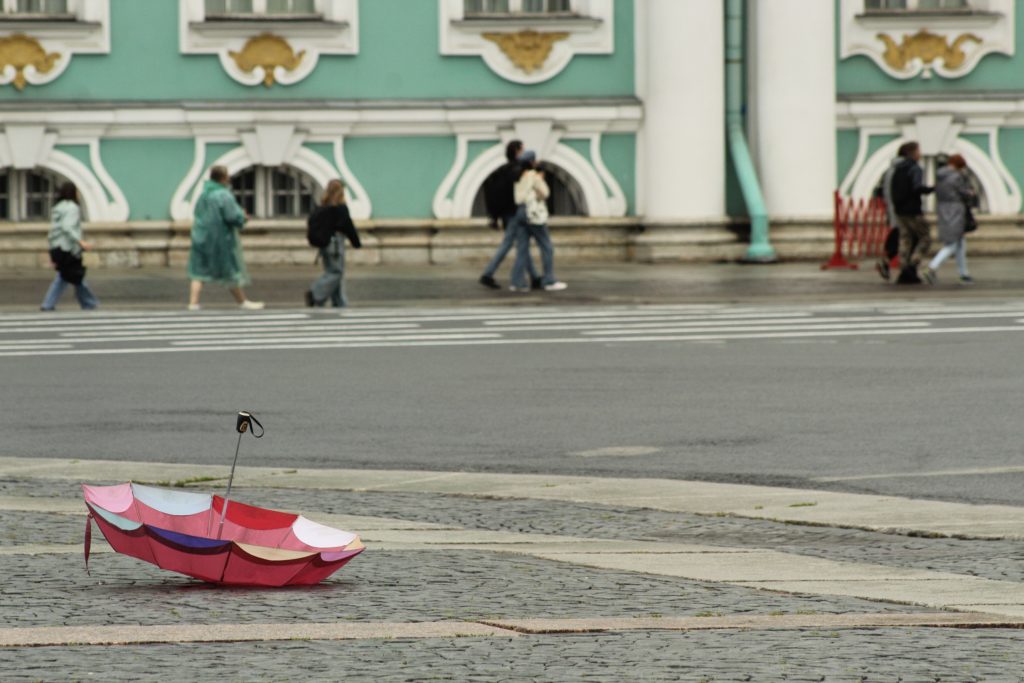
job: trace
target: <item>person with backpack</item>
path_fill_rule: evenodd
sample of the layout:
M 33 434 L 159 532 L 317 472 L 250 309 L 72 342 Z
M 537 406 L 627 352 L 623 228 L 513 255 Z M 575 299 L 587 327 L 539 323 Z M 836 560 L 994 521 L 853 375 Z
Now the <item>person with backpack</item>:
M 931 245 L 930 228 L 923 216 L 922 197 L 933 192 L 934 188 L 924 184 L 922 167 L 918 164 L 921 157 L 920 147 L 917 142 L 911 141 L 902 145 L 899 149 L 901 160 L 893 171 L 891 186 L 892 203 L 900 228 L 900 248 L 899 252 L 901 271 L 896 284 L 920 284 L 922 281 L 918 273 L 918 266 L 923 257 L 929 252 Z
M 57 201 L 52 210 L 52 226 L 48 235 L 49 255 L 57 273 L 45 296 L 41 307 L 41 311 L 53 311 L 63 292 L 69 284 L 74 287 L 77 300 L 82 310 L 90 310 L 98 307 L 99 302 L 84 280 L 86 270 L 82 261 L 82 253 L 91 249 L 92 245 L 83 239 L 81 220 L 81 210 L 76 186 L 70 182 L 65 182 L 60 186 L 57 197 Z
M 353 248 L 361 248 L 361 241 L 351 218 L 345 197 L 345 186 L 340 179 L 329 181 L 321 199 L 320 205 L 312 212 L 307 221 L 307 238 L 310 245 L 319 249 L 319 256 L 323 264 L 324 272 L 305 293 L 306 306 L 324 306 L 329 299 L 333 307 L 346 307 L 348 303 L 344 290 L 345 238 L 349 241 Z
M 526 281 L 527 265 L 530 259 L 529 250 L 530 238 L 535 240 L 541 253 L 544 272 L 541 285 L 545 291 L 559 291 L 567 288 L 567 284 L 556 279 L 553 268 L 554 250 L 547 224 L 549 217 L 549 211 L 546 203 L 550 195 L 550 189 L 544 177 L 544 171 L 539 169 L 536 154 L 531 150 L 526 150 L 520 157 L 523 169 L 519 179 L 514 188 L 516 203 L 522 206 L 523 219 L 517 229 L 516 257 L 511 276 L 511 292 L 528 292 L 531 288 Z
M 264 308 L 264 303 L 247 299 L 241 287 L 251 282 L 246 269 L 239 234 L 246 222 L 246 215 L 231 191 L 231 180 L 227 167 L 217 165 L 211 168 L 209 178 L 204 185 L 194 211 L 194 220 L 190 235 L 191 243 L 187 270 L 190 280 L 190 286 L 188 310 L 196 311 L 202 309 L 199 302 L 204 283 L 215 282 L 228 288 L 234 299 L 243 310 L 259 310 Z
M 937 280 L 936 271 L 946 259 L 955 254 L 961 283 L 966 284 L 974 283 L 967 269 L 965 234 L 978 227 L 970 209 L 976 200 L 976 194 L 972 188 L 966 174 L 967 163 L 960 154 L 950 156 L 946 165 L 937 170 L 935 191 L 938 236 L 944 245 L 929 263 L 922 271 L 922 277 L 930 284 L 935 284 Z
M 522 207 L 518 206 L 514 198 L 514 185 L 519 179 L 522 169 L 518 159 L 523 150 L 523 143 L 519 140 L 513 140 L 506 145 L 506 156 L 507 162 L 489 175 L 483 185 L 485 205 L 492 229 L 504 229 L 504 236 L 498 248 L 479 279 L 480 284 L 491 289 L 501 289 L 494 276 L 506 256 L 516 243 L 517 229 L 523 220 Z M 531 259 L 525 265 L 530 276 L 532 288 L 539 288 L 541 283 Z

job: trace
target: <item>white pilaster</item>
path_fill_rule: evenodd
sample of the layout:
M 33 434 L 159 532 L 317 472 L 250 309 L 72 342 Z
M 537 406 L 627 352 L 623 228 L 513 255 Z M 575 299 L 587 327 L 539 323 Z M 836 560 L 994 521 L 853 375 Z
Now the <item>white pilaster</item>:
M 638 61 L 637 84 L 638 94 L 645 106 L 645 118 L 638 145 L 638 212 L 653 221 L 694 220 L 723 217 L 725 210 L 724 49 L 723 0 L 643 0 L 636 3 L 637 34 L 636 55 Z
M 771 217 L 822 217 L 832 213 L 832 193 L 837 184 L 836 167 L 835 3 L 830 0 L 772 0 L 748 2 L 751 43 L 747 62 L 750 81 L 750 101 L 753 147 L 766 204 Z

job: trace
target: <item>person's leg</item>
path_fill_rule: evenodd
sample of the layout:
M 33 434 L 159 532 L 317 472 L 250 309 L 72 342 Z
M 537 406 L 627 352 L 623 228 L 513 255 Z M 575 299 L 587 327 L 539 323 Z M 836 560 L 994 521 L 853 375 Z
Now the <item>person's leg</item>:
M 961 279 L 970 279 L 968 268 L 966 252 L 966 237 L 961 237 L 957 244 L 956 261 Z
M 517 219 L 513 217 L 505 221 L 505 227 L 502 239 L 494 255 L 485 268 L 482 274 L 483 278 L 493 278 L 505 257 L 516 244 L 516 227 L 518 223 Z
M 88 286 L 84 279 L 81 283 L 75 286 L 75 294 L 81 308 L 85 310 L 90 310 L 95 309 L 99 306 L 99 302 L 97 298 Z
M 240 286 L 229 287 L 229 291 L 235 300 L 237 304 L 242 304 L 247 300 L 244 293 Z
M 912 251 L 912 261 L 915 266 L 919 264 L 927 255 L 931 248 L 930 226 L 922 216 L 917 216 L 912 223 L 917 242 Z
M 50 311 L 54 310 L 59 299 L 67 286 L 67 284 L 58 273 L 49 287 L 47 292 L 41 305 L 41 310 Z
M 910 217 L 899 216 L 899 246 L 898 253 L 900 261 L 901 269 L 905 269 L 911 265 L 910 258 L 915 245 L 914 234 L 910 225 L 911 219 Z
M 525 223 L 517 222 L 515 224 L 516 233 L 515 238 L 516 256 L 511 275 L 511 286 L 516 289 L 521 290 L 525 290 L 529 288 L 529 283 L 526 278 L 530 261 L 529 247 L 530 233 L 530 226 Z
M 348 301 L 344 289 L 345 251 L 345 244 L 339 236 L 339 242 L 336 262 L 337 282 L 332 294 L 332 305 L 336 307 L 347 307 Z
M 325 247 L 321 248 L 320 253 L 324 271 L 322 275 L 313 283 L 311 290 L 314 306 L 323 306 L 328 299 L 335 300 L 338 287 L 340 282 L 341 274 L 338 264 L 337 236 Z
M 203 282 L 199 280 L 192 280 L 190 284 L 189 305 L 191 307 L 198 307 L 199 305 L 200 296 L 203 286 Z
M 955 253 L 956 253 L 958 248 L 957 243 L 950 243 L 944 245 L 936 254 L 928 264 L 928 268 L 933 271 L 937 270 L 945 260 Z
M 554 251 L 548 227 L 544 226 L 530 226 L 531 234 L 536 241 L 541 255 L 543 269 L 542 284 L 547 285 L 553 284 L 556 280 L 554 273 L 553 266 Z

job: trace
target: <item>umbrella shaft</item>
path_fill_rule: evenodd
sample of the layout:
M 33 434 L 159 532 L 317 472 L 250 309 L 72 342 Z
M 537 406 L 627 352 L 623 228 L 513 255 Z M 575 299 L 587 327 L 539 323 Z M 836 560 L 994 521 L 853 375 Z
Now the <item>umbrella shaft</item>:
M 234 475 L 238 457 L 242 436 L 242 432 L 239 432 L 238 440 L 236 445 L 236 449 L 230 473 L 228 486 L 226 492 L 222 509 L 222 513 L 218 530 L 217 539 L 221 538 L 222 533 L 232 487 Z

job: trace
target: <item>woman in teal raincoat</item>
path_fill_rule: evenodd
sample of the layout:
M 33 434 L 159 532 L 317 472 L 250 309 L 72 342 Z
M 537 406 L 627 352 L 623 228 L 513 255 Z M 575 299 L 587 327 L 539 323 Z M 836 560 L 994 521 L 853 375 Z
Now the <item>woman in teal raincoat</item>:
M 226 168 L 222 166 L 213 166 L 195 208 L 195 217 L 191 233 L 191 246 L 187 272 L 191 280 L 189 310 L 200 310 L 199 300 L 204 282 L 214 282 L 227 287 L 241 308 L 249 310 L 263 309 L 264 304 L 246 299 L 242 286 L 249 283 L 250 279 L 245 267 L 239 233 L 246 221 L 246 216 L 230 191 L 230 177 Z

